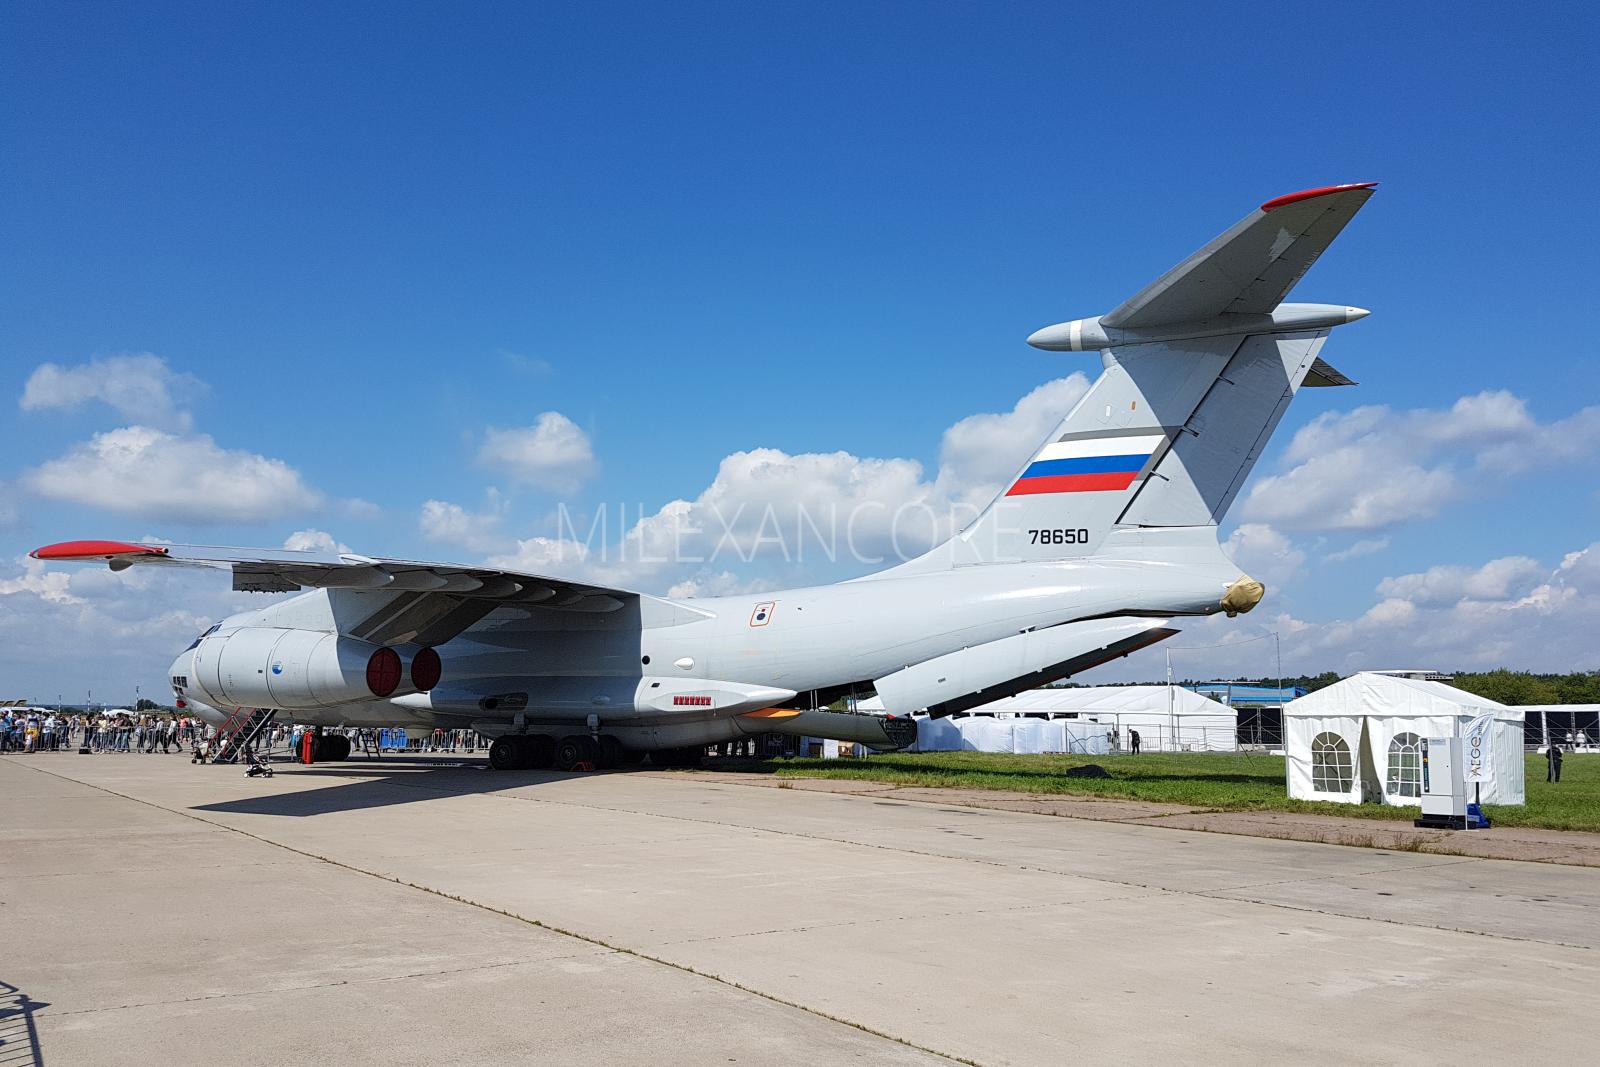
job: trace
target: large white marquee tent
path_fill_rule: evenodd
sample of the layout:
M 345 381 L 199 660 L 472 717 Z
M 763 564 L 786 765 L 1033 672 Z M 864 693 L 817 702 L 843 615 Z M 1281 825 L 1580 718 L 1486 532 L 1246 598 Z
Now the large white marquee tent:
M 1288 703 L 1283 710 L 1289 796 L 1294 798 L 1354 803 L 1370 800 L 1392 805 L 1420 805 L 1422 738 L 1466 736 L 1469 725 L 1482 715 L 1492 714 L 1481 793 L 1483 803 L 1524 804 L 1523 712 L 1438 682 L 1363 672 Z
M 915 752 L 946 751 L 980 751 L 984 752 L 1105 754 L 1110 751 L 1108 728 L 1102 724 L 1074 719 L 1001 718 L 985 715 L 961 717 L 930 718 L 918 715 L 918 741 L 908 750 Z
M 1044 751 L 1107 752 L 1111 734 L 1123 752 L 1130 748 L 1130 730 L 1139 731 L 1142 751 L 1235 751 L 1237 747 L 1237 712 L 1224 704 L 1179 687 L 1146 685 L 1081 688 L 1047 688 L 1031 690 L 974 708 L 964 717 L 942 720 L 919 720 L 919 729 L 928 744 L 918 743 L 922 750 L 936 750 L 934 746 L 967 748 L 983 751 Z M 1047 723 L 1065 723 L 1072 736 L 1061 737 L 1062 748 L 1033 748 L 1032 736 Z M 952 728 L 962 733 L 963 744 L 954 746 L 948 732 Z M 1027 747 L 1017 747 L 1016 730 L 1022 729 Z M 1012 731 L 1012 744 L 1005 745 L 1005 730 Z M 1023 725 L 1030 719 L 1041 722 L 1039 727 Z M 1055 745 L 1053 737 L 1042 743 Z

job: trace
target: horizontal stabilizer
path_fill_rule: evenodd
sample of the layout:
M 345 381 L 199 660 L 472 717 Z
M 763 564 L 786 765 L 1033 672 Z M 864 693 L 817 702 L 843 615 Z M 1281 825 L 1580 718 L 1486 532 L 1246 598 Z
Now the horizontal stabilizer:
M 1264 315 L 1271 313 L 1371 195 L 1376 183 L 1361 183 L 1308 190 L 1271 200 L 1100 319 L 1101 326 L 1120 329 L 1147 329 L 1171 324 L 1197 322 L 1229 314 Z
M 1350 386 L 1359 384 L 1318 357 L 1314 361 L 1304 380 L 1303 385 L 1307 387 L 1327 387 Z

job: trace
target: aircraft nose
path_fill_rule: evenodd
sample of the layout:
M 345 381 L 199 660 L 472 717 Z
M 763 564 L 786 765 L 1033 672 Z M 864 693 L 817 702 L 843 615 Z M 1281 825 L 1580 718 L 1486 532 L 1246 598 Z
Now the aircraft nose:
M 175 695 L 181 697 L 194 686 L 189 677 L 192 673 L 193 659 L 192 650 L 185 650 L 176 657 L 169 668 L 169 682 L 173 687 Z

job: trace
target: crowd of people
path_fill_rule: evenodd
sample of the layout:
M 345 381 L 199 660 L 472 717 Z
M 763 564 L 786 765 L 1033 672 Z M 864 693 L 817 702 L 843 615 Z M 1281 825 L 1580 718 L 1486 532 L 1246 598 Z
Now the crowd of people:
M 37 708 L 0 708 L 0 752 L 31 752 L 83 748 L 95 752 L 187 753 L 211 729 L 192 716 L 144 714 L 116 710 L 96 713 L 66 713 Z
M 116 709 L 93 713 L 59 712 L 40 708 L 0 707 L 0 752 L 38 752 L 83 749 L 93 752 L 187 753 L 199 763 L 215 754 L 218 728 L 193 716 L 134 712 Z M 472 730 L 436 730 L 408 737 L 405 730 L 352 729 L 339 731 L 350 739 L 353 751 L 375 754 L 379 751 L 472 753 L 488 742 Z M 252 747 L 258 756 L 299 753 L 306 726 L 275 723 L 265 729 Z

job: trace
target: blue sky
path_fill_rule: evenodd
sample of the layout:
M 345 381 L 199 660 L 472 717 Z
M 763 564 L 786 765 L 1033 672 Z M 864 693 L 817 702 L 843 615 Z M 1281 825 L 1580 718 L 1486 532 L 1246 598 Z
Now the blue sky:
M 20 557 L 37 544 L 83 535 L 273 545 L 302 530 L 378 555 L 538 561 L 556 508 L 655 510 L 673 500 L 741 499 L 724 457 L 771 448 L 787 459 L 845 452 L 853 463 L 799 461 L 792 488 L 823 493 L 886 478 L 957 490 L 960 444 L 945 433 L 976 413 L 1009 413 L 1019 455 L 1035 443 L 1021 397 L 1098 361 L 1024 346 L 1038 326 L 1105 311 L 1268 196 L 1338 181 L 1380 180 L 1376 196 L 1294 295 L 1372 308 L 1371 319 L 1337 332 L 1323 355 L 1363 384 L 1301 397 L 1253 479 L 1305 499 L 1294 434 L 1320 416 L 1348 456 L 1334 499 L 1362 490 L 1358 460 L 1393 496 L 1356 516 L 1243 496 L 1227 529 L 1251 570 L 1274 570 L 1273 598 L 1251 619 L 1195 631 L 1195 642 L 1283 629 L 1288 667 L 1350 669 L 1399 653 L 1439 666 L 1595 667 L 1579 645 L 1549 639 L 1590 624 L 1594 599 L 1567 558 L 1599 540 L 1594 360 L 1595 21 L 1585 6 L 1152 5 L 1088 12 L 1057 4 L 338 5 L 9 5 L 1 38 L 0 392 L 10 396 L 0 499 L 0 687 L 20 696 L 160 679 L 179 633 L 235 603 L 211 576 L 141 585 L 30 570 Z M 690 571 L 616 573 L 654 591 L 750 587 L 841 576 L 851 567 L 757 559 Z M 131 426 L 162 433 L 169 478 L 121 477 L 88 442 Z M 257 456 L 260 484 L 229 508 L 184 464 L 232 464 Z M 1222 649 L 1192 669 L 1260 673 L 1269 665 Z M 62 650 L 85 638 L 113 651 L 90 666 Z M 460 508 L 455 525 L 424 521 L 428 500 Z M 143 494 L 135 501 L 85 490 L 99 479 Z

